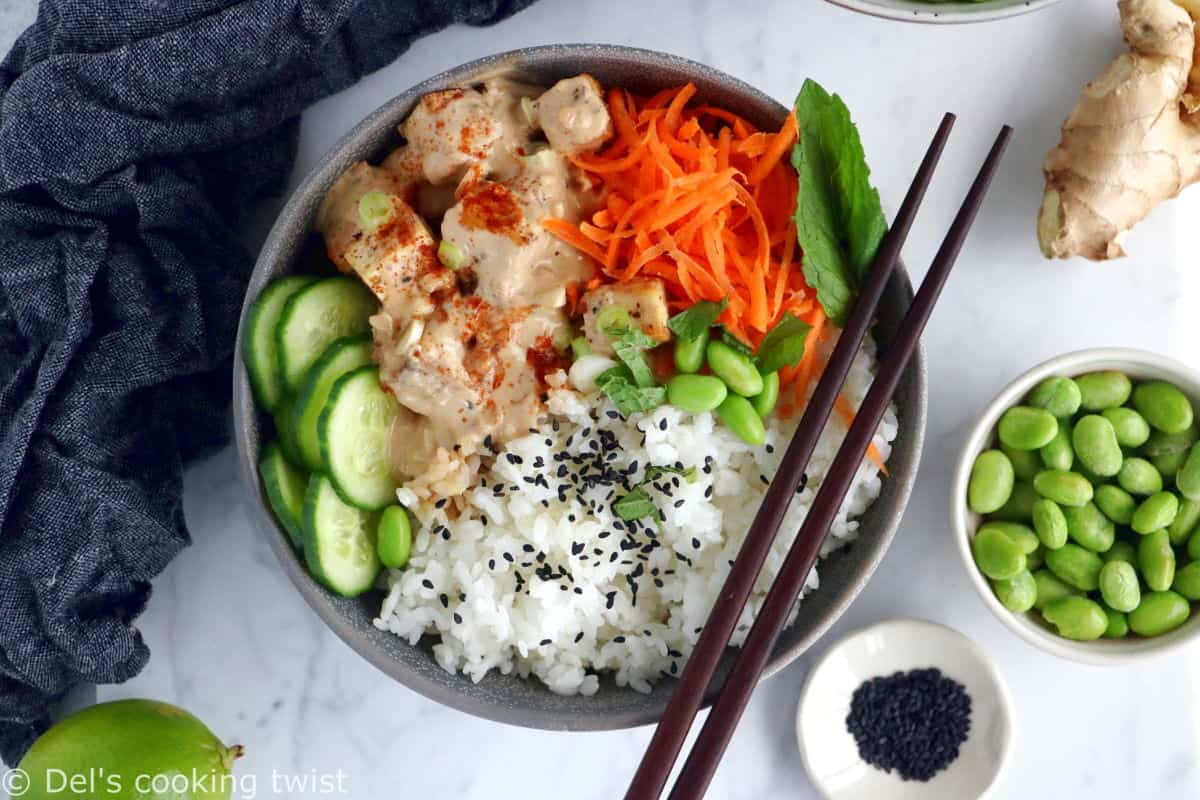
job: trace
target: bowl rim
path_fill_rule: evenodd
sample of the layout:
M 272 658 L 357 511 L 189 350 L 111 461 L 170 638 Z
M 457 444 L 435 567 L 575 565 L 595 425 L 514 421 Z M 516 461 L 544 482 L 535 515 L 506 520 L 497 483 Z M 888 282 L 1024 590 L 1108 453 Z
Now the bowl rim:
M 286 198 L 260 248 L 243 302 L 234 355 L 233 383 L 234 435 L 242 481 L 253 509 L 251 516 L 259 533 L 268 536 L 268 542 L 290 583 L 317 615 L 350 649 L 396 682 L 436 702 L 481 718 L 524 727 L 565 731 L 617 730 L 657 722 L 661 713 L 653 709 L 619 714 L 576 715 L 564 718 L 563 714 L 485 701 L 457 689 L 451 689 L 403 665 L 366 640 L 363 633 L 344 616 L 326 590 L 313 580 L 264 501 L 256 464 L 258 449 L 249 439 L 250 420 L 260 413 L 254 406 L 243 358 L 243 337 L 252 302 L 268 281 L 269 265 L 278 260 L 278 252 L 293 236 L 285 222 L 302 210 L 307 198 L 343 171 L 342 154 L 370 136 L 383 120 L 397 120 L 413 99 L 448 84 L 459 84 L 512 68 L 520 68 L 526 59 L 568 56 L 586 63 L 589 59 L 618 58 L 648 69 L 672 68 L 707 77 L 751 103 L 777 109 L 781 118 L 787 109 L 763 91 L 716 68 L 683 57 L 644 48 L 594 43 L 564 43 L 525 47 L 484 56 L 439 72 L 393 95 L 359 121 L 324 152 Z M 924 348 L 919 346 L 905 372 L 912 371 L 915 389 L 904 425 L 913 464 L 905 474 L 893 475 L 895 513 L 887 515 L 873 530 L 878 546 L 817 624 L 804 636 L 783 649 L 776 649 L 761 677 L 763 681 L 783 670 L 829 630 L 866 586 L 891 545 L 913 491 L 925 439 L 928 405 L 928 380 Z M 893 277 L 911 298 L 911 284 L 901 262 Z M 706 695 L 704 706 L 712 704 L 715 686 Z
M 1159 657 L 1184 647 L 1200 637 L 1200 614 L 1194 613 L 1180 628 L 1158 637 L 1080 642 L 1061 638 L 1032 620 L 1029 614 L 1017 614 L 1003 607 L 974 562 L 969 543 L 979 524 L 979 516 L 967 508 L 966 497 L 971 468 L 977 455 L 994 441 L 994 430 L 1002 413 L 1017 402 L 1042 379 L 1056 375 L 1073 377 L 1098 370 L 1117 369 L 1130 373 L 1134 379 L 1165 379 L 1176 383 L 1197 403 L 1200 399 L 1200 371 L 1178 360 L 1149 351 L 1132 348 L 1102 347 L 1074 351 L 1046 360 L 1021 374 L 1006 385 L 980 414 L 965 439 L 953 474 L 950 503 L 956 549 L 973 586 L 987 608 L 1011 631 L 1028 643 L 1053 655 L 1080 663 L 1099 666 L 1125 665 Z
M 826 783 L 816 777 L 819 773 L 814 770 L 811 752 L 803 727 L 804 712 L 816 679 L 835 656 L 857 640 L 882 633 L 893 637 L 937 635 L 945 637 L 973 656 L 980 665 L 980 672 L 995 690 L 998 712 L 1004 722 L 1004 735 L 1000 745 L 1000 755 L 990 780 L 980 797 L 987 797 L 1000 781 L 1010 759 L 1015 734 L 1016 714 L 1010 690 L 994 658 L 979 643 L 960 631 L 948 625 L 919 617 L 892 617 L 850 631 L 828 647 L 812 665 L 802 685 L 795 711 L 794 732 L 803 767 L 812 784 L 819 794 L 827 800 L 838 800 L 837 795 L 828 791 Z M 980 730 L 972 718 L 972 731 Z
M 990 8 L 977 3 L 955 3 L 949 9 L 945 3 L 936 5 L 909 3 L 903 6 L 884 5 L 877 0 L 825 0 L 835 5 L 879 18 L 910 23 L 953 25 L 987 22 L 1005 19 L 1045 9 L 1061 1 L 1059 0 L 1010 0 L 1010 4 L 998 7 Z

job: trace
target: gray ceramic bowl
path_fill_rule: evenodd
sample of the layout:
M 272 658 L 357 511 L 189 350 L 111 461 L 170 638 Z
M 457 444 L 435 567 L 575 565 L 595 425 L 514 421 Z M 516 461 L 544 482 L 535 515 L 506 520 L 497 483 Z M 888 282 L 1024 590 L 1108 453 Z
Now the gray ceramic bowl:
M 478 684 L 465 677 L 447 673 L 434 662 L 428 642 L 417 648 L 372 626 L 382 596 L 377 593 L 353 600 L 334 597 L 312 579 L 267 508 L 255 468 L 262 440 L 263 422 L 253 405 L 244 368 L 239 359 L 234 374 L 236 440 L 244 479 L 252 489 L 257 522 L 295 586 L 333 631 L 371 663 L 406 686 L 434 700 L 475 715 L 521 726 L 562 730 L 599 730 L 629 727 L 657 721 L 665 707 L 673 683 L 664 680 L 647 696 L 604 679 L 597 695 L 566 697 L 551 693 L 541 683 L 493 674 Z M 399 141 L 395 129 L 421 95 L 453 86 L 472 84 L 499 72 L 544 85 L 586 71 L 606 85 L 619 84 L 644 93 L 692 80 L 705 100 L 731 109 L 763 127 L 779 127 L 787 109 L 756 89 L 706 66 L 665 54 L 607 45 L 558 45 L 515 51 L 475 61 L 433 77 L 395 97 L 358 125 L 327 153 L 286 204 L 262 249 L 246 297 L 252 302 L 267 283 L 297 269 L 312 250 L 311 223 L 323 194 L 339 175 L 357 160 L 378 160 Z M 821 588 L 804 601 L 797 620 L 784 634 L 765 674 L 774 674 L 807 649 L 839 617 L 863 587 L 887 550 L 908 500 L 917 469 L 926 416 L 926 388 L 923 361 L 919 354 L 905 375 L 898 398 L 900 429 L 882 495 L 862 519 L 862 538 L 820 565 Z M 884 297 L 876 334 L 884 344 L 890 339 L 913 293 L 902 271 L 894 278 Z

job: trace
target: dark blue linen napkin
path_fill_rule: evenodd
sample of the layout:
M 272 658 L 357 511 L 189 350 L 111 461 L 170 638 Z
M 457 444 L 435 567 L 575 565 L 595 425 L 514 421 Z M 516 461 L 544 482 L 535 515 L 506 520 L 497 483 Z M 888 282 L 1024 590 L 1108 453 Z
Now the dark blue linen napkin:
M 180 500 L 182 467 L 227 439 L 231 356 L 240 306 L 253 259 L 238 237 L 242 214 L 258 200 L 282 191 L 296 151 L 299 114 L 306 106 L 390 62 L 417 38 L 453 23 L 489 24 L 531 3 L 526 0 L 43 0 L 37 18 L 0 67 L 0 756 L 13 765 L 47 723 L 48 706 L 74 684 L 121 682 L 140 672 L 150 653 L 132 623 L 148 602 L 151 581 L 189 541 Z

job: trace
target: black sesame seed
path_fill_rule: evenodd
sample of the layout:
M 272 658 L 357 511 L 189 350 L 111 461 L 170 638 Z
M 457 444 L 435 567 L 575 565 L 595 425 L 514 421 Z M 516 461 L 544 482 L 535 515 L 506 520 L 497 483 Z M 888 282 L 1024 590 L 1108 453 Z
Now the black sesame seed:
M 760 474 L 760 481 L 765 485 L 769 485 L 769 479 L 764 475 Z
M 863 682 L 852 695 L 850 711 L 846 719 L 847 730 L 855 739 L 860 757 L 866 762 L 886 772 L 896 771 L 903 780 L 927 781 L 955 761 L 970 729 L 971 698 L 961 684 L 945 676 L 937 668 L 926 668 L 879 677 Z
M 574 643 L 578 643 L 583 639 L 584 635 L 585 634 L 581 631 L 581 632 L 577 633 L 574 639 Z
M 616 591 L 611 591 L 605 594 L 606 602 L 606 609 L 612 609 L 615 601 Z
M 541 641 L 539 645 L 540 646 L 544 646 L 548 645 L 552 643 L 552 640 L 547 638 L 542 640 Z
M 438 500 L 435 504 L 435 508 L 440 509 L 444 508 L 448 501 L 448 498 L 443 497 Z
M 502 555 L 505 560 L 510 563 L 513 563 L 515 560 L 512 554 L 508 552 L 504 552 Z
M 625 636 L 619 635 L 614 637 L 612 641 L 619 644 L 625 642 L 626 640 Z
M 462 624 L 463 619 L 459 613 L 455 612 L 453 615 L 453 619 L 456 624 Z
M 444 608 L 448 608 L 449 599 L 447 594 L 443 593 L 439 595 L 439 599 Z
M 428 579 L 422 579 L 422 585 L 426 588 L 432 590 L 434 587 L 433 582 Z

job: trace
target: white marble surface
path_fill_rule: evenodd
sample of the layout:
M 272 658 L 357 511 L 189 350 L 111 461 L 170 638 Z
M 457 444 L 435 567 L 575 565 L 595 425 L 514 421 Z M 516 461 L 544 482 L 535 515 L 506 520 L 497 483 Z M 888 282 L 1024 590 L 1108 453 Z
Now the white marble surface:
M 1131 259 L 1107 265 L 1042 262 L 1033 240 L 1033 218 L 1041 190 L 1040 163 L 1077 91 L 1119 48 L 1114 2 L 1070 0 L 1046 12 L 976 27 L 932 28 L 879 21 L 811 0 L 740 3 L 626 0 L 547 0 L 507 22 L 486 30 L 453 29 L 427 38 L 389 67 L 312 109 L 305 118 L 297 176 L 366 113 L 395 93 L 436 71 L 485 54 L 525 45 L 581 40 L 630 44 L 669 51 L 720 67 L 787 102 L 807 75 L 844 95 L 857 119 L 886 205 L 894 210 L 942 110 L 958 111 L 960 121 L 905 254 L 917 275 L 929 260 L 986 147 L 1003 121 L 1018 128 L 1007 161 L 926 334 L 931 390 L 928 442 L 915 496 L 887 560 L 830 637 L 895 614 L 925 617 L 960 629 L 988 649 L 1008 680 L 1018 711 L 1015 749 L 997 795 L 1112 798 L 1200 795 L 1195 651 L 1136 667 L 1108 670 L 1072 665 L 1030 648 L 992 618 L 975 595 L 951 546 L 947 488 L 951 467 L 970 419 L 1003 384 L 1036 361 L 1075 348 L 1113 344 L 1140 346 L 1194 361 L 1197 322 L 1181 303 L 1197 259 L 1182 248 L 1186 220 L 1200 213 L 1200 192 L 1159 209 L 1130 239 Z M 179 703 L 201 716 L 220 734 L 249 747 L 241 772 L 258 776 L 258 796 L 327 797 L 314 791 L 271 794 L 271 772 L 345 774 L 345 796 L 366 800 L 395 796 L 434 798 L 610 798 L 619 796 L 648 738 L 649 730 L 569 735 L 522 730 L 478 720 L 437 705 L 391 682 L 334 638 L 292 589 L 249 520 L 246 497 L 228 450 L 190 471 L 185 506 L 195 542 L 163 575 L 141 627 L 154 655 L 146 672 L 126 685 L 100 688 L 101 699 L 146 695 Z M 759 689 L 716 778 L 712 798 L 815 798 L 798 760 L 792 731 L 795 702 L 811 658 L 805 657 Z M 26 5 L 0 0 L 7 41 L 33 14 Z

